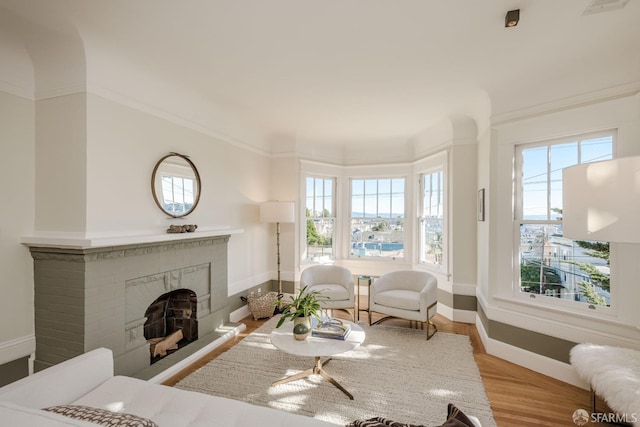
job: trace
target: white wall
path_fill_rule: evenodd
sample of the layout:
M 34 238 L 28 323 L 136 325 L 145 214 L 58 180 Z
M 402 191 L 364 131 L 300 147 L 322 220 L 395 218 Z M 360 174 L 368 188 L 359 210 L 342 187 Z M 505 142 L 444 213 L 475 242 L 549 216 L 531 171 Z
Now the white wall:
M 229 293 L 234 294 L 269 279 L 270 258 L 266 249 L 270 241 L 270 224 L 259 224 L 258 205 L 270 197 L 270 158 L 253 151 L 242 149 L 209 135 L 95 95 L 88 93 L 87 184 L 87 234 L 95 236 L 136 234 L 152 232 L 163 232 L 172 224 L 197 224 L 200 229 L 223 227 L 243 229 L 244 233 L 232 235 L 229 244 Z M 170 152 L 178 152 L 189 156 L 198 169 L 202 183 L 200 202 L 192 214 L 180 219 L 171 218 L 161 212 L 155 204 L 151 192 L 151 175 L 156 162 Z
M 77 236 L 86 232 L 87 191 L 86 169 L 87 165 L 86 128 L 86 97 L 84 93 L 80 93 L 36 101 L 36 149 L 35 153 L 36 171 L 36 207 L 35 230 L 47 233 L 70 233 Z
M 34 221 L 35 202 L 34 187 L 35 172 L 34 155 L 35 147 L 34 124 L 35 110 L 33 101 L 5 93 L 0 91 L 0 147 L 3 153 L 0 157 L 0 198 L 2 205 L 0 212 L 0 283 L 0 311 L 5 322 L 4 327 L 0 329 L 0 365 L 12 359 L 28 355 L 34 349 L 33 268 L 29 250 L 20 244 L 20 237 L 32 230 Z

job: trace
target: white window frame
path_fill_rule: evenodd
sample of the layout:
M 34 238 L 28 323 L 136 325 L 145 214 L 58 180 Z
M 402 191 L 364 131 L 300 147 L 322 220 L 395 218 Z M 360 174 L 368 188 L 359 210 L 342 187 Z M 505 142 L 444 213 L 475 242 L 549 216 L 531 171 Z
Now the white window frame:
M 325 176 L 309 173 L 304 175 L 304 193 L 303 198 L 304 202 L 303 213 L 304 222 L 303 233 L 303 262 L 310 263 L 314 263 L 318 262 L 322 263 L 327 262 L 331 262 L 338 258 L 336 253 L 337 247 L 336 242 L 338 221 L 337 202 L 337 177 Z M 313 258 L 309 257 L 307 240 L 306 225 L 308 217 L 306 216 L 307 202 L 307 180 L 309 179 L 331 181 L 331 201 L 332 207 L 331 212 L 332 216 L 328 218 L 324 217 L 318 217 L 312 216 L 312 218 L 325 219 L 331 219 L 333 222 L 333 230 L 331 250 L 331 255 L 327 257 Z M 314 202 L 316 199 L 314 196 Z
M 447 190 L 447 173 L 446 162 L 425 170 L 418 174 L 418 197 L 417 234 L 416 241 L 418 244 L 417 258 L 420 265 L 430 270 L 434 270 L 441 273 L 448 271 L 448 240 L 447 217 L 447 207 L 448 203 Z M 424 258 L 425 250 L 425 233 L 423 225 L 424 221 L 429 221 L 437 217 L 424 215 L 425 197 L 427 193 L 425 186 L 425 176 L 435 174 L 436 172 L 442 175 L 441 190 L 442 199 L 439 204 L 440 215 L 442 233 L 441 240 L 441 263 L 436 263 L 430 262 Z
M 546 220 L 530 219 L 523 219 L 523 159 L 522 154 L 523 150 L 539 147 L 549 147 L 556 145 L 594 139 L 607 136 L 612 136 L 612 157 L 616 158 L 617 132 L 615 129 L 603 131 L 580 134 L 567 137 L 514 145 L 514 190 L 513 247 L 513 282 L 512 292 L 515 299 L 552 307 L 561 307 L 567 311 L 584 312 L 592 314 L 596 312 L 607 315 L 615 314 L 615 304 L 616 296 L 613 269 L 615 261 L 615 249 L 613 244 L 610 245 L 610 266 L 612 270 L 610 277 L 610 306 L 598 306 L 582 302 L 577 302 L 565 299 L 549 297 L 543 299 L 544 295 L 522 292 L 520 284 L 520 252 L 521 236 L 520 227 L 524 224 L 542 224 L 555 225 L 562 224 L 562 220 L 551 219 L 549 213 Z M 547 211 L 549 211 L 550 202 L 550 182 L 548 182 L 547 195 Z M 578 150 L 578 165 L 581 161 L 580 154 L 582 150 Z

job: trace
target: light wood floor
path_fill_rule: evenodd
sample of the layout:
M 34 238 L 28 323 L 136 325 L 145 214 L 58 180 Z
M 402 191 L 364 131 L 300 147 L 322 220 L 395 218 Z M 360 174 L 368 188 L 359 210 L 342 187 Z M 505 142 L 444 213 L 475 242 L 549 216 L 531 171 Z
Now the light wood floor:
M 487 354 L 481 341 L 475 325 L 453 322 L 437 314 L 434 321 L 439 331 L 469 336 L 474 352 L 474 356 L 480 371 L 496 422 L 499 427 L 558 426 L 575 426 L 571 418 L 574 411 L 581 408 L 591 412 L 590 396 L 589 392 Z M 255 321 L 251 316 L 242 320 L 247 326 L 246 330 L 237 337 L 227 342 L 181 372 L 167 380 L 164 384 L 172 386 L 183 378 L 230 348 L 264 323 L 264 320 Z M 410 327 L 407 321 L 393 319 L 384 323 Z M 333 316 L 351 319 L 346 313 L 335 311 Z M 590 422 L 588 426 L 604 425 Z M 360 321 L 367 313 L 361 312 Z

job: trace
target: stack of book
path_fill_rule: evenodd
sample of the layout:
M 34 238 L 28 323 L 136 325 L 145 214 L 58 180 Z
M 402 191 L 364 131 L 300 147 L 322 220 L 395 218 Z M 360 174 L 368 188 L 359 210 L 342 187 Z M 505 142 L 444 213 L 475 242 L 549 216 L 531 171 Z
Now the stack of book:
M 321 322 L 314 321 L 315 323 L 312 327 L 312 336 L 314 337 L 334 339 L 345 340 L 351 331 L 351 326 L 347 323 L 345 323 L 338 319 L 329 319 Z

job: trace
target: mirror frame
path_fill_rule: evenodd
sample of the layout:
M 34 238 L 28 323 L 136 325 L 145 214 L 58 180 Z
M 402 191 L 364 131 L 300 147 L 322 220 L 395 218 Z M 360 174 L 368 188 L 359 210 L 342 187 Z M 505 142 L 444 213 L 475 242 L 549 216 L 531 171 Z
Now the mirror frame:
M 154 167 L 151 179 L 151 190 L 155 203 L 162 212 L 174 218 L 179 218 L 184 217 L 192 213 L 197 206 L 200 198 L 201 190 L 201 181 L 199 173 L 194 163 L 190 160 L 188 156 L 174 152 L 171 152 L 160 159 Z M 191 208 L 187 211 L 177 215 L 167 211 L 164 209 L 156 191 L 155 181 L 158 170 L 163 161 L 171 157 L 179 157 L 186 161 L 194 173 L 197 187 L 197 191 L 194 195 L 194 202 Z

